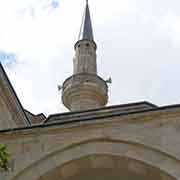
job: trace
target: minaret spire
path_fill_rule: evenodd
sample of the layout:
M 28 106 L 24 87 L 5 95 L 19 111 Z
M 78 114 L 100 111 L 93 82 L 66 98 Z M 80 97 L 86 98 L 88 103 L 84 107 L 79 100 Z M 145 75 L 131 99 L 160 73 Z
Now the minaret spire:
M 86 4 L 81 26 L 80 31 L 79 38 L 75 45 L 75 55 L 73 61 L 73 75 L 64 81 L 66 82 L 63 83 L 62 100 L 63 104 L 71 111 L 75 111 L 91 109 L 100 107 L 105 106 L 108 100 L 108 87 L 106 83 L 102 78 L 97 75 L 96 50 L 97 50 L 93 35 L 93 30 L 91 20 L 89 7 L 88 0 L 86 0 Z
M 93 41 L 94 39 L 93 34 L 93 30 L 91 20 L 90 12 L 89 7 L 88 0 L 86 0 L 86 4 L 84 13 L 83 17 L 80 31 L 78 40 L 89 40 Z

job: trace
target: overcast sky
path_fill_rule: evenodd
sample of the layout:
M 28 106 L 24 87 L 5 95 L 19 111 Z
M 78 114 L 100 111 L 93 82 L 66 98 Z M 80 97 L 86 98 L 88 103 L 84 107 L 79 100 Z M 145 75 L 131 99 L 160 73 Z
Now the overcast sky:
M 98 46 L 97 52 L 98 60 L 98 69 L 99 75 L 105 79 L 111 77 L 113 82 L 109 87 L 109 101 L 108 105 L 114 105 L 133 102 L 146 101 L 162 106 L 162 105 L 175 104 L 180 103 L 180 0 L 113 0 L 109 1 L 99 0 L 89 0 L 95 39 Z M 72 74 L 72 60 L 74 55 L 74 51 L 73 47 L 77 39 L 79 32 L 83 11 L 85 4 L 85 0 L 0 0 L 0 60 L 3 64 L 22 104 L 24 108 L 36 114 L 42 112 L 46 114 L 59 113 L 66 110 L 61 103 L 61 93 L 58 92 L 57 85 L 62 84 L 64 80 Z

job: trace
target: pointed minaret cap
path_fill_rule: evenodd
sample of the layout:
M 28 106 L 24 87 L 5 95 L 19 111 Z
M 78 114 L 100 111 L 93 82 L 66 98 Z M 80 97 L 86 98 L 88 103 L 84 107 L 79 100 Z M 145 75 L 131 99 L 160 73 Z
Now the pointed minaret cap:
M 78 41 L 75 45 L 76 48 L 77 43 L 82 40 L 87 40 L 91 41 L 95 43 L 94 40 L 92 25 L 91 20 L 90 12 L 89 7 L 88 0 L 86 0 L 86 4 L 84 13 L 81 26 L 79 35 L 78 40 Z

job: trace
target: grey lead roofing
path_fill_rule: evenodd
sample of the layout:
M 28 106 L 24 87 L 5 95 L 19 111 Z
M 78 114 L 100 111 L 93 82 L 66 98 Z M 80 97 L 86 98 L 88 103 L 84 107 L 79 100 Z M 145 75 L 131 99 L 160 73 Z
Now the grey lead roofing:
M 88 1 L 86 1 L 86 5 L 85 10 L 83 17 L 80 31 L 78 40 L 88 40 L 92 41 L 94 40 L 93 33 L 92 25 L 91 21 L 90 12 L 89 8 Z

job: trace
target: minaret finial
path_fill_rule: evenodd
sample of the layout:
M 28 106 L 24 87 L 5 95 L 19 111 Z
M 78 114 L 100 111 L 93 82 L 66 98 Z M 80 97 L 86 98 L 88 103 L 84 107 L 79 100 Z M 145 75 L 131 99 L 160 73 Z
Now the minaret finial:
M 86 0 L 86 4 L 88 4 L 88 0 Z

